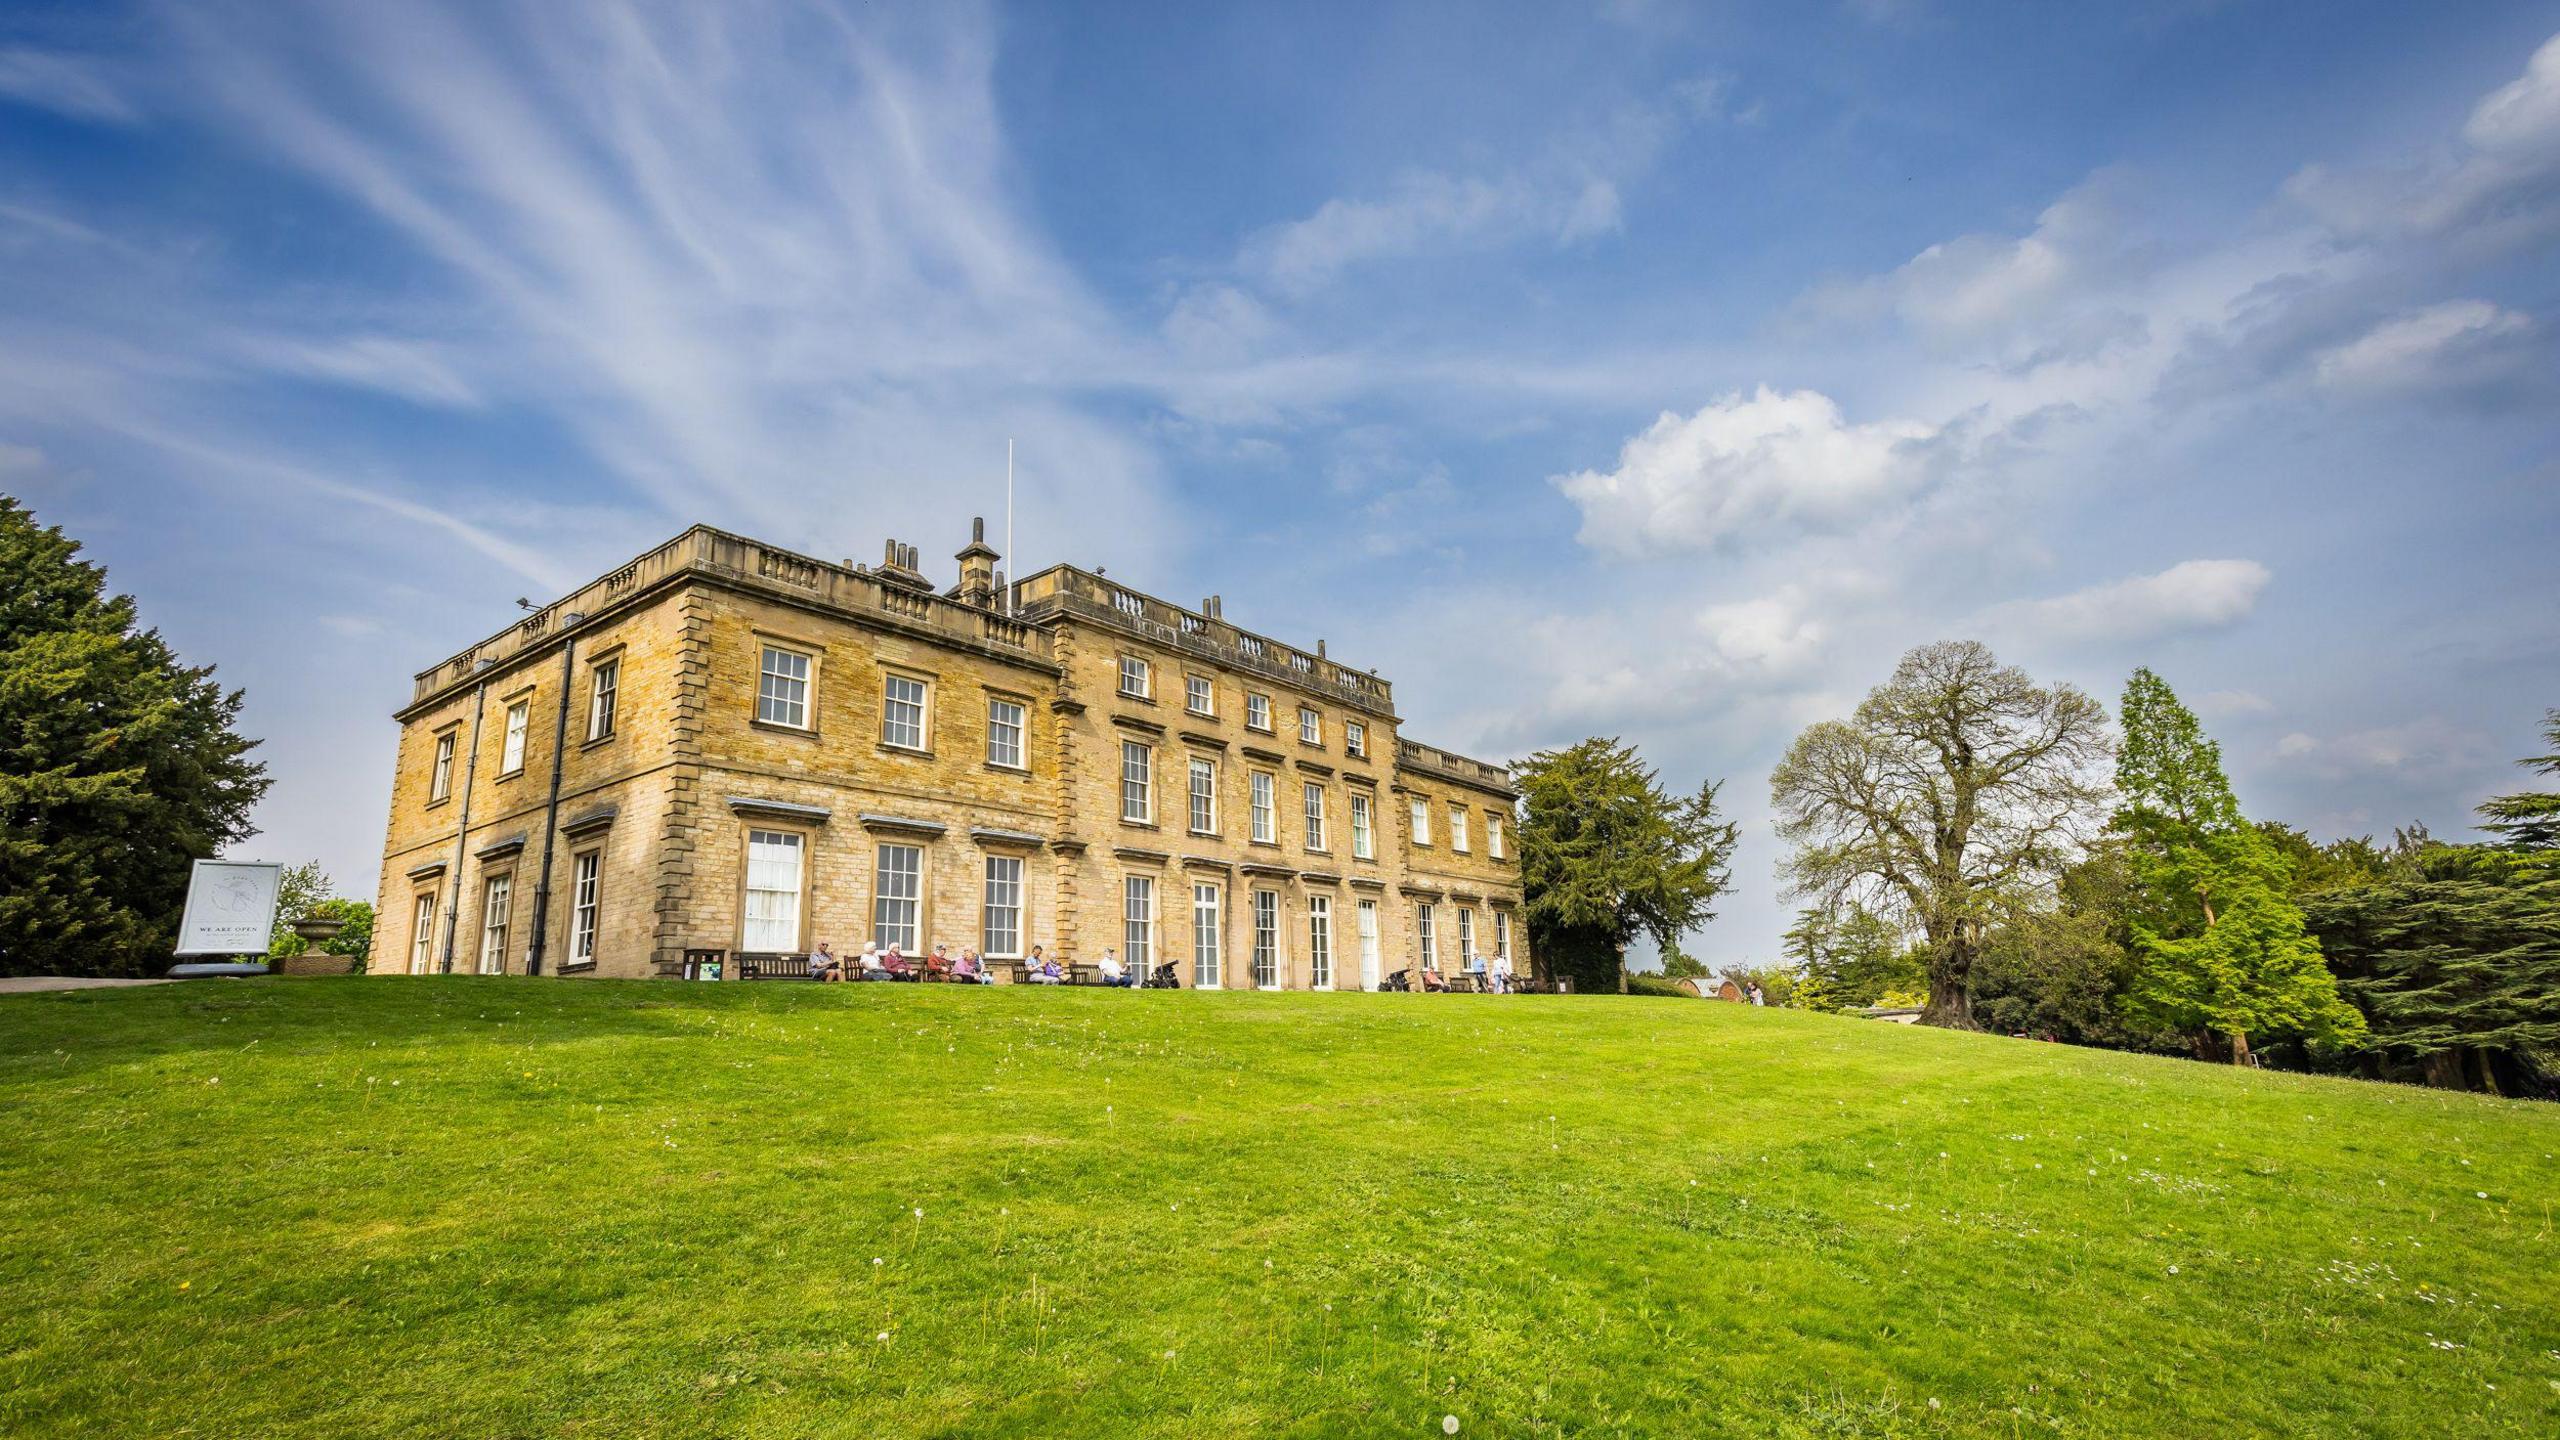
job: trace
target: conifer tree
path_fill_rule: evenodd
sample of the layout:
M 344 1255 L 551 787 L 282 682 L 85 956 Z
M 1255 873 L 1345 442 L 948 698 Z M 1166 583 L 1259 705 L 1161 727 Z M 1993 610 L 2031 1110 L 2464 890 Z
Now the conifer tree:
M 0 724 L 0 974 L 135 974 L 167 966 L 192 862 L 248 834 L 248 812 L 267 787 L 263 766 L 246 758 L 255 743 L 234 733 L 241 697 L 214 684 L 210 668 L 183 665 L 155 631 L 138 629 L 131 597 L 106 595 L 104 570 L 78 558 L 78 545 L 6 496 L 0 500 Z
M 2146 668 L 2135 671 L 2124 693 L 2117 784 L 2122 802 L 2113 822 L 2123 836 L 2145 901 L 2132 926 L 2138 964 L 2124 1000 L 2131 1017 L 2197 1035 L 2200 1056 L 2218 1039 L 2235 1064 L 2248 1063 L 2251 1036 L 2296 1032 L 2323 1044 L 2348 1045 L 2363 1036 L 2364 1019 L 2344 1002 L 2289 890 L 2287 868 L 2264 832 L 2244 819 L 2222 767 L 2219 750 L 2163 680 Z
M 1712 905 L 1727 885 L 1737 826 L 1716 815 L 1717 784 L 1707 781 L 1694 796 L 1676 799 L 1662 788 L 1656 772 L 1617 740 L 1594 737 L 1564 749 L 1534 753 L 1516 767 L 1526 815 L 1519 829 L 1524 905 L 1535 961 L 1545 974 L 1571 976 L 1577 990 L 1625 990 L 1623 950 L 1639 934 L 1649 936 L 1666 955 L 1677 953 L 1680 934 L 1713 918 Z

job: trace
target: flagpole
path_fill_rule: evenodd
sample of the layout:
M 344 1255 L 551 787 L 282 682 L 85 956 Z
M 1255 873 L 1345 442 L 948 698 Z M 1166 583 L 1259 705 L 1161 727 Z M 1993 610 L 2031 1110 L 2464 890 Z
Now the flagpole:
M 1003 607 L 1005 613 L 1010 616 L 1014 611 L 1013 597 L 1014 583 L 1012 576 L 1018 575 L 1019 557 L 1014 554 L 1013 499 L 1014 459 L 1014 440 L 1009 437 L 1007 444 L 1007 459 L 1005 501 L 1006 527 L 1006 559 L 1009 577 L 1007 581 Z

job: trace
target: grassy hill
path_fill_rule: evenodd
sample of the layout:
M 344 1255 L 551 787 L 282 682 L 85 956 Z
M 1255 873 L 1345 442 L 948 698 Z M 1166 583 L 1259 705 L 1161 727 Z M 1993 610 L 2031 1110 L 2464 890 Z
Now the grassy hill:
M 1693 1001 L 525 982 L 454 979 L 247 982 L 0 998 L 0 1434 L 252 1436 L 1439 1435 L 1446 1415 L 1467 1435 L 2551 1435 L 2560 1432 L 2560 1107 L 2259 1073 Z

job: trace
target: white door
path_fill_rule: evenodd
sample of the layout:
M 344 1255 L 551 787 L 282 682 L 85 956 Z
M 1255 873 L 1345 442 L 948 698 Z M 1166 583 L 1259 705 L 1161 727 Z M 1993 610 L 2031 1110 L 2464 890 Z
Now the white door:
M 1377 901 L 1364 899 L 1358 902 L 1357 916 L 1362 990 L 1377 991 L 1381 983 L 1380 966 L 1379 915 Z

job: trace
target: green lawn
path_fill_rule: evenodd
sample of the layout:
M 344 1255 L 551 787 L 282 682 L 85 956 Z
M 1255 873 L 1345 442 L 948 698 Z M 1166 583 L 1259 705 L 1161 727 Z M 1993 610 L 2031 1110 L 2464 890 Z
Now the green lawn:
M 1691 1001 L 403 979 L 256 981 L 0 998 L 0 1436 L 1435 1435 L 1455 1415 L 1462 1435 L 2560 1435 L 2560 1107 L 2268 1074 Z

